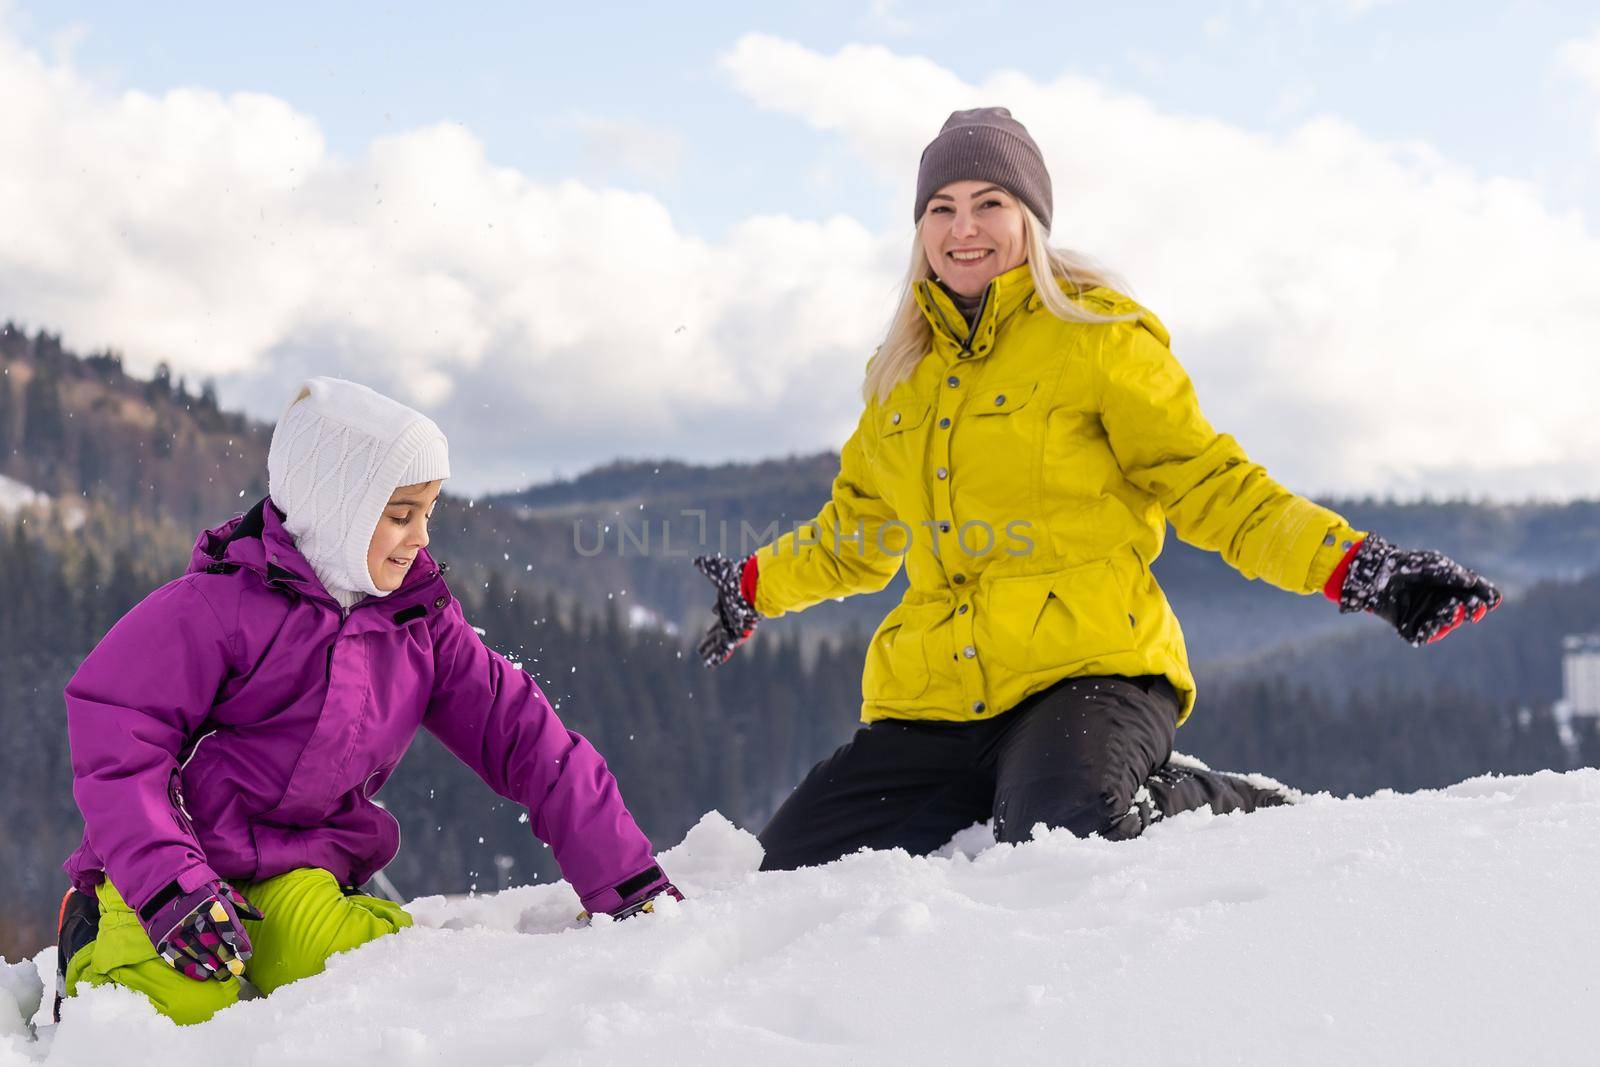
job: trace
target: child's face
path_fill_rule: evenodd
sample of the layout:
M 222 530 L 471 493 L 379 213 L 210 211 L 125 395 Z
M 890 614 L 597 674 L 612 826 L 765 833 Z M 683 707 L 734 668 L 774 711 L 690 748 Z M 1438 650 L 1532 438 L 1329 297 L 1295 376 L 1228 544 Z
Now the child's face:
M 375 587 L 387 593 L 398 588 L 408 572 L 418 551 L 429 544 L 427 526 L 441 490 L 442 480 L 434 481 L 396 488 L 383 510 L 369 546 L 366 562 Z

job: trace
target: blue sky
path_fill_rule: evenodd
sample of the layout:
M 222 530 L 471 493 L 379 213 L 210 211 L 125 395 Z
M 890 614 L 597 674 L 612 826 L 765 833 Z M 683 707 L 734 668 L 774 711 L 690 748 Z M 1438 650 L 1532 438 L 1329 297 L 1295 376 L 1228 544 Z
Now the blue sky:
M 911 234 L 908 204 L 918 153 L 951 108 L 1007 103 L 1039 139 L 1056 182 L 1056 241 L 1100 256 L 1165 323 L 1213 421 L 1301 492 L 1533 496 L 1600 495 L 1599 367 L 1588 355 L 1600 320 L 1592 279 L 1600 276 L 1600 11 L 1580 3 L 1457 4 L 1416 0 L 1082 4 L 543 5 L 279 4 L 268 13 L 216 5 L 0 2 L 0 143 L 26 145 L 0 176 L 0 315 L 59 331 L 78 350 L 115 346 L 137 373 L 164 359 L 192 380 L 215 377 L 225 403 L 274 417 L 295 374 L 352 376 L 431 412 L 457 443 L 458 488 L 507 488 L 625 456 L 717 461 L 838 447 L 858 420 L 860 370 L 889 317 Z

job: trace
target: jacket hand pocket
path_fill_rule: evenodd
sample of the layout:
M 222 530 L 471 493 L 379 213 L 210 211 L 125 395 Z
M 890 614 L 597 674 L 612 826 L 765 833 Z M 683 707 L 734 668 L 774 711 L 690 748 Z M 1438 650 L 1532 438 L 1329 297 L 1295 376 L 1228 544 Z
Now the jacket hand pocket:
M 1130 650 L 1134 644 L 1133 626 L 1128 609 L 1127 595 L 1108 560 L 1049 574 L 997 580 L 989 592 L 980 621 L 987 621 L 980 633 L 980 655 L 1020 674 L 1072 667 L 1086 660 Z
M 930 681 L 925 642 L 927 635 L 925 629 L 900 620 L 893 612 L 874 635 L 868 649 L 863 678 L 863 693 L 868 700 L 879 702 L 913 701 L 921 697 L 927 689 Z

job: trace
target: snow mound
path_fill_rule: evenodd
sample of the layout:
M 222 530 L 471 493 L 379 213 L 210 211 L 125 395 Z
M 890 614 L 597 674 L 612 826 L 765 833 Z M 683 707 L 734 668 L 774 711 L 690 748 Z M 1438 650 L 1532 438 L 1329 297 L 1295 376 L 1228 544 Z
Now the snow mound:
M 1593 888 L 1600 879 L 1600 770 L 1469 781 L 1451 789 L 1344 801 L 1325 796 L 1247 816 L 1182 815 L 1125 844 L 1041 832 L 1022 846 L 995 845 L 981 829 L 964 832 L 937 857 L 866 851 L 819 869 L 758 874 L 759 844 L 713 813 L 662 859 L 689 899 L 635 920 L 575 926 L 576 899 L 565 885 L 532 886 L 472 899 L 423 898 L 411 906 L 418 927 L 335 959 L 326 974 L 230 1009 L 202 1027 L 177 1029 L 128 992 L 100 988 L 68 1003 L 65 1021 L 33 1041 L 0 1036 L 0 1064 L 127 1065 L 576 1064 L 843 1064 L 1184 1062 L 1593 1063 L 1594 961 L 1600 957 Z
M 43 994 L 43 985 L 36 967 L 30 962 L 10 964 L 0 957 L 0 1039 L 30 1035 L 29 1022 L 39 1010 Z

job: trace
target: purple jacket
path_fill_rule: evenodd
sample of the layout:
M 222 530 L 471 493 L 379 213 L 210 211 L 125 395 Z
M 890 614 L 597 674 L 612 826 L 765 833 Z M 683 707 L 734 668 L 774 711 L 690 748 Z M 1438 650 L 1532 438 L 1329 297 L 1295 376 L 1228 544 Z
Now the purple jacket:
M 86 823 L 83 843 L 65 865 L 76 887 L 88 890 L 106 875 L 136 909 L 174 881 L 186 892 L 216 878 L 256 880 L 304 867 L 328 868 L 343 885 L 360 885 L 394 858 L 400 840 L 396 820 L 372 802 L 420 728 L 426 727 L 497 792 L 529 809 L 533 832 L 550 845 L 565 876 L 591 911 L 608 911 L 657 880 L 650 844 L 628 812 L 605 762 L 584 738 L 566 730 L 533 680 L 483 644 L 447 587 L 440 568 L 424 550 L 394 593 L 358 603 L 345 618 L 282 526 L 282 515 L 267 499 L 251 511 L 199 536 L 188 572 L 149 595 L 113 627 L 77 670 L 65 691 L 76 800 Z

